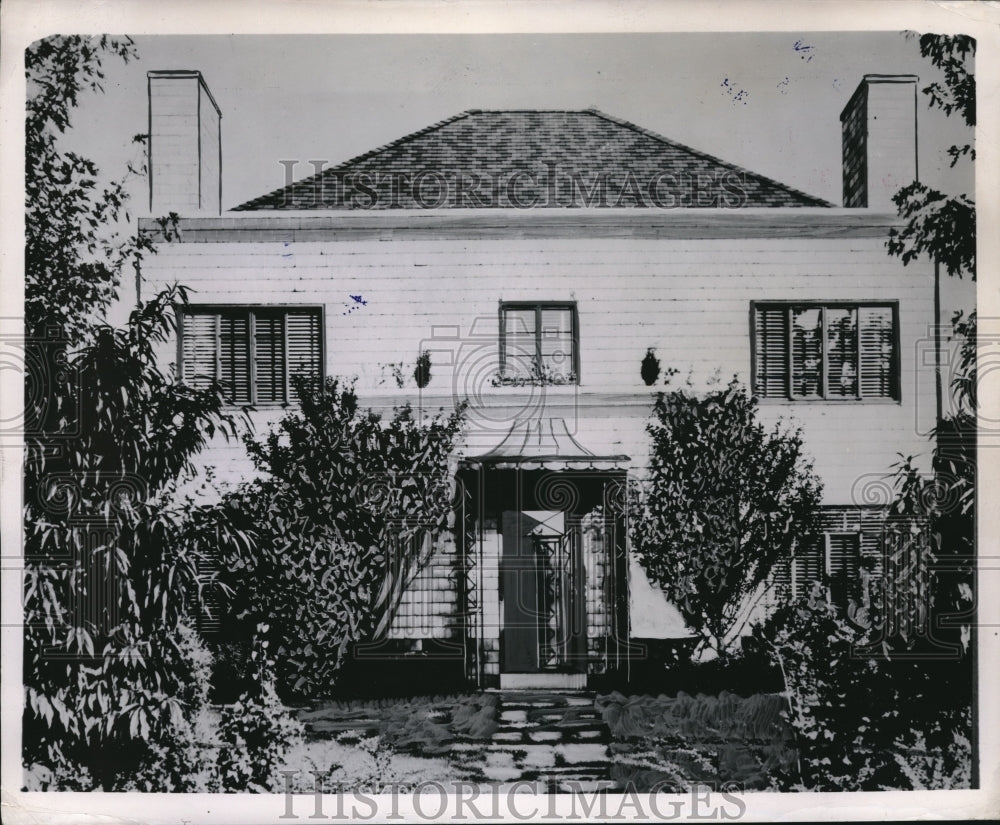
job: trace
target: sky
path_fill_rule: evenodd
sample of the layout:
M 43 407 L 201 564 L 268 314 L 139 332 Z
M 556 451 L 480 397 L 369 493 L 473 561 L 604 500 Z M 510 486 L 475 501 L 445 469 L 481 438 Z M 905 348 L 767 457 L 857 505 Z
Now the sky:
M 284 160 L 298 160 L 295 178 L 310 175 L 312 159 L 335 164 L 470 108 L 598 109 L 840 205 L 841 201 L 841 140 L 839 115 L 864 73 L 918 74 L 922 88 L 940 75 L 920 54 L 916 37 L 897 32 L 829 33 L 829 32 L 554 35 L 394 35 L 136 36 L 139 60 L 126 64 L 109 60 L 104 94 L 83 96 L 68 142 L 108 174 L 117 174 L 143 151 L 131 138 L 147 129 L 146 71 L 168 69 L 199 69 L 222 111 L 224 209 L 284 185 Z M 926 106 L 923 97 L 918 110 L 920 180 L 948 192 L 972 191 L 971 167 L 965 163 L 950 170 L 946 147 L 969 139 L 960 122 Z M 144 185 L 135 186 L 137 215 L 149 211 Z

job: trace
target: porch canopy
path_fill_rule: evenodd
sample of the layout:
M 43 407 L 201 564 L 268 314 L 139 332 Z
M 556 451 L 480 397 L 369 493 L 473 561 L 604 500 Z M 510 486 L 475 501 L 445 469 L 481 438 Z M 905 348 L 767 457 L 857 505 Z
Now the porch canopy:
M 484 454 L 466 457 L 463 462 L 468 466 L 484 466 L 494 469 L 549 470 L 568 470 L 625 471 L 631 459 L 626 454 L 598 455 L 582 445 L 571 435 L 563 418 L 533 418 L 515 421 L 501 443 Z

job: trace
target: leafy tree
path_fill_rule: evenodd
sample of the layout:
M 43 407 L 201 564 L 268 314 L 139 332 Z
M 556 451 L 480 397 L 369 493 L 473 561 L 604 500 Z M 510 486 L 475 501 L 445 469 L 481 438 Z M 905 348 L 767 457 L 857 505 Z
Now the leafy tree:
M 976 213 L 974 200 L 966 194 L 950 196 L 915 181 L 900 190 L 894 197 L 900 217 L 906 220 L 904 227 L 891 229 L 887 245 L 889 254 L 900 258 L 904 265 L 923 256 L 935 262 L 950 277 L 976 279 Z M 976 51 L 976 41 L 969 36 L 924 34 L 919 39 L 920 54 L 943 72 L 944 83 L 935 82 L 922 89 L 932 108 L 940 108 L 947 115 L 957 114 L 971 131 L 976 125 L 975 76 L 971 67 Z M 955 417 L 958 424 L 964 415 L 974 418 L 976 373 L 975 345 L 977 317 L 974 311 L 967 315 L 958 312 L 953 319 L 953 332 L 963 344 L 960 367 L 953 388 L 958 406 Z M 971 139 L 966 144 L 949 146 L 952 168 L 963 158 L 975 162 L 975 149 Z
M 897 497 L 893 507 L 898 513 L 921 519 L 928 524 L 921 561 L 921 573 L 929 580 L 928 601 L 921 616 L 902 618 L 922 629 L 918 637 L 903 640 L 911 652 L 936 656 L 948 651 L 956 660 L 954 670 L 963 675 L 947 698 L 943 712 L 972 705 L 974 674 L 971 655 L 974 611 L 977 398 L 976 393 L 977 313 L 958 313 L 952 318 L 952 334 L 959 344 L 950 386 L 952 405 L 937 423 L 933 436 L 932 479 L 918 473 L 913 456 L 904 457 L 896 472 Z M 924 256 L 932 259 L 949 277 L 976 279 L 976 218 L 974 201 L 966 196 L 949 197 L 916 183 L 900 191 L 894 198 L 906 225 L 890 237 L 888 251 L 905 262 Z M 970 130 L 969 143 L 949 147 L 953 168 L 962 158 L 974 163 L 975 151 L 970 134 L 976 123 L 975 75 L 971 69 L 977 46 L 972 37 L 925 34 L 919 40 L 921 55 L 943 72 L 943 82 L 935 82 L 922 89 L 932 106 L 959 117 Z
M 793 786 L 817 790 L 943 789 L 972 786 L 972 702 L 974 683 L 971 637 L 974 617 L 976 385 L 976 313 L 955 315 L 952 330 L 960 344 L 951 384 L 953 411 L 936 423 L 931 479 L 919 472 L 914 456 L 905 456 L 895 470 L 896 496 L 891 509 L 911 525 L 905 538 L 915 563 L 907 575 L 885 582 L 884 593 L 876 599 L 870 620 L 860 627 L 823 603 L 803 603 L 780 610 L 758 634 L 782 665 L 791 702 L 790 720 L 796 730 L 801 754 L 802 776 L 783 778 Z M 888 252 L 905 263 L 927 256 L 950 277 L 975 279 L 975 204 L 967 195 L 949 196 L 916 182 L 900 190 L 894 198 L 906 225 L 889 233 Z M 919 41 L 921 53 L 943 72 L 944 81 L 923 88 L 931 106 L 961 117 L 968 127 L 975 125 L 975 79 L 969 65 L 977 44 L 966 36 L 922 35 Z M 949 147 L 953 167 L 961 159 L 975 160 L 972 143 Z
M 637 556 L 651 578 L 678 607 L 686 622 L 701 638 L 701 644 L 726 656 L 775 564 L 791 556 L 800 538 L 812 532 L 814 512 L 821 497 L 821 484 L 802 454 L 801 433 L 776 427 L 769 432 L 756 418 L 756 401 L 734 378 L 728 386 L 699 397 L 683 389 L 659 394 L 647 430 L 652 440 L 648 478 L 632 500 L 632 540 Z
M 24 498 L 24 681 L 23 754 L 29 788 L 189 790 L 210 770 L 211 754 L 199 747 L 195 729 L 206 703 L 207 651 L 189 626 L 190 598 L 197 592 L 196 563 L 206 545 L 246 542 L 219 510 L 181 501 L 177 483 L 194 471 L 193 458 L 215 432 L 235 433 L 237 422 L 224 412 L 221 389 L 194 390 L 181 385 L 157 365 L 156 349 L 174 333 L 173 305 L 187 301 L 183 287 L 170 287 L 135 309 L 122 329 L 102 321 L 115 299 L 123 269 L 150 250 L 148 242 L 116 228 L 126 199 L 123 181 L 100 187 L 95 164 L 59 146 L 83 92 L 99 91 L 104 58 L 133 59 L 136 53 L 130 39 L 57 37 L 37 42 L 26 53 L 29 98 L 26 131 L 26 348 Z
M 109 56 L 129 62 L 138 56 L 130 38 L 59 36 L 38 41 L 25 51 L 27 91 L 26 160 L 25 328 L 29 336 L 61 335 L 75 341 L 89 337 L 91 320 L 115 300 L 122 272 L 150 245 L 139 235 L 124 235 L 118 227 L 127 200 L 126 181 L 141 171 L 130 164 L 125 178 L 102 184 L 94 162 L 62 148 L 60 140 L 71 126 L 71 117 L 83 94 L 102 91 L 103 61 Z
M 892 230 L 887 244 L 890 255 L 900 257 L 904 265 L 921 256 L 926 256 L 940 264 L 949 276 L 960 277 L 965 273 L 975 280 L 975 202 L 966 195 L 948 196 L 921 183 L 915 182 L 900 190 L 894 197 L 899 213 L 907 222 L 904 227 Z M 958 113 L 969 128 L 974 128 L 976 122 L 975 77 L 968 66 L 976 51 L 976 42 L 972 37 L 925 34 L 919 40 L 921 55 L 930 59 L 933 65 L 944 72 L 944 85 L 935 81 L 921 91 L 929 97 L 929 106 L 942 109 L 948 116 Z M 971 142 L 963 145 L 948 147 L 952 168 L 962 157 L 975 160 L 975 148 Z
M 237 615 L 244 627 L 268 622 L 279 684 L 286 695 L 321 694 L 330 692 L 354 642 L 381 639 L 407 586 L 424 565 L 447 530 L 454 484 L 450 463 L 465 409 L 421 423 L 408 405 L 394 410 L 390 419 L 360 407 L 352 386 L 330 377 L 319 386 L 299 376 L 295 379 L 301 409 L 288 413 L 264 439 L 246 438 L 245 443 L 261 477 L 248 483 L 228 498 L 228 507 L 255 525 L 258 542 L 223 560 L 227 585 L 233 589 Z

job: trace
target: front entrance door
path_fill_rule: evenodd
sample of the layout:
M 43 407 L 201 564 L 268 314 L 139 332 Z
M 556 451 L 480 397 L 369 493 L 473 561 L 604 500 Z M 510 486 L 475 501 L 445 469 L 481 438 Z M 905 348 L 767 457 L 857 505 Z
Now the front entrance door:
M 584 597 L 584 571 L 578 532 L 566 528 L 564 512 L 556 511 L 505 511 L 502 515 L 502 577 L 503 622 L 502 669 L 504 673 L 582 672 L 585 668 L 586 616 Z

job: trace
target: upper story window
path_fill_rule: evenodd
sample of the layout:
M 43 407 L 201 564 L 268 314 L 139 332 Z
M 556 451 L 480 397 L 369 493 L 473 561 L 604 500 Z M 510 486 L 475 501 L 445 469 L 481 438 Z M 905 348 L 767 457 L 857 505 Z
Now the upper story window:
M 284 404 L 292 398 L 291 376 L 299 374 L 318 379 L 322 376 L 322 316 L 320 308 L 284 307 L 206 307 L 188 306 L 179 311 L 179 358 L 181 379 L 193 387 L 206 387 L 214 380 L 222 384 L 231 403 L 255 405 Z
M 542 383 L 565 384 L 578 382 L 579 371 L 577 310 L 575 303 L 518 303 L 501 303 L 500 314 L 500 379 L 502 383 Z
M 783 302 L 779 303 L 753 303 L 751 313 L 753 391 L 758 397 L 771 399 L 844 401 L 899 400 L 898 337 L 897 304 L 893 303 L 802 303 Z

